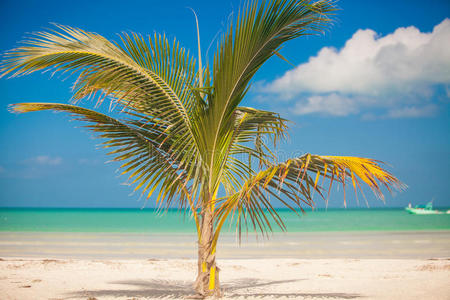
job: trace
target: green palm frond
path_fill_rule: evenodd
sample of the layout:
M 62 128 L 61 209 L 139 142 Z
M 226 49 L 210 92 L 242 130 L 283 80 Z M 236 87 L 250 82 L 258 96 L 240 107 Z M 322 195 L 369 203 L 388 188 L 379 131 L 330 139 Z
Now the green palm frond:
M 102 144 L 105 149 L 110 149 L 108 154 L 114 156 L 114 161 L 123 162 L 119 169 L 122 169 L 121 175 L 127 174 L 129 183 L 136 185 L 135 191 L 139 189 L 149 198 L 158 186 L 160 191 L 156 201 L 169 207 L 175 195 L 179 198 L 179 203 L 181 207 L 189 205 L 186 200 L 189 195 L 188 179 L 184 170 L 179 168 L 181 164 L 174 160 L 169 148 L 164 149 L 159 146 L 163 137 L 161 133 L 165 129 L 156 130 L 156 126 L 136 120 L 120 121 L 101 113 L 74 105 L 51 103 L 20 103 L 11 106 L 11 111 L 21 113 L 48 110 L 60 111 L 70 113 L 76 121 L 88 122 L 87 128 L 97 134 L 99 138 L 108 139 Z
M 19 47 L 6 53 L 1 69 L 3 76 L 10 74 L 12 77 L 29 74 L 38 70 L 51 69 L 55 71 L 74 72 L 82 71 L 75 87 L 75 98 L 79 99 L 100 90 L 104 93 L 125 101 L 133 99 L 132 103 L 124 102 L 124 103 L 138 108 L 151 100 L 152 107 L 167 105 L 161 111 L 166 117 L 170 115 L 171 109 L 179 110 L 178 114 L 183 114 L 184 107 L 176 93 L 182 90 L 174 82 L 173 77 L 179 77 L 190 83 L 195 79 L 189 71 L 196 66 L 194 61 L 186 55 L 184 50 L 174 41 L 172 51 L 167 40 L 164 36 L 155 36 L 153 41 L 149 38 L 149 47 L 141 37 L 136 36 L 132 39 L 127 35 L 123 36 L 124 48 L 120 47 L 98 34 L 66 26 L 56 25 L 57 31 L 35 33 L 28 39 L 23 42 L 24 46 Z M 155 61 L 155 65 L 150 65 L 134 52 L 138 47 L 142 48 L 142 56 L 147 56 L 149 60 Z M 179 76 L 180 70 L 185 70 L 185 76 Z M 162 79 L 161 74 L 168 75 Z M 167 68 L 171 62 L 172 68 Z M 174 92 L 173 87 L 178 88 Z
M 195 105 L 195 99 L 190 91 L 191 87 L 195 86 L 195 63 L 175 41 L 171 47 L 165 36 L 156 35 L 146 43 L 142 37 L 123 35 L 124 47 L 120 47 L 97 34 L 65 26 L 57 25 L 59 31 L 35 33 L 32 37 L 24 42 L 25 46 L 20 47 L 8 52 L 1 67 L 2 77 L 10 73 L 14 77 L 45 69 L 68 72 L 81 72 L 74 88 L 74 97 L 78 99 L 94 94 L 99 91 L 104 95 L 99 101 L 107 96 L 111 96 L 125 107 L 129 107 L 177 128 L 177 133 L 184 132 L 183 141 L 188 140 L 195 144 L 194 136 L 190 130 L 189 106 Z
M 248 107 L 238 107 L 235 111 L 235 126 L 236 138 L 239 143 L 254 141 L 256 136 L 260 139 L 262 136 L 266 136 L 273 141 L 273 145 L 276 146 L 277 142 L 284 140 L 287 136 L 287 120 L 280 117 L 278 113 L 256 109 Z
M 267 3 L 259 5 L 256 1 L 247 3 L 235 22 L 230 27 L 227 34 L 223 36 L 220 46 L 214 60 L 215 88 L 214 105 L 218 107 L 218 117 L 237 106 L 248 88 L 248 83 L 256 72 L 276 51 L 283 43 L 303 35 L 308 35 L 321 32 L 330 21 L 329 16 L 335 10 L 332 1 L 323 0 L 312 3 L 308 0 L 299 1 L 293 0 L 272 0 Z
M 253 158 L 259 160 L 259 166 L 269 166 L 271 162 L 278 158 L 270 151 L 269 142 L 273 142 L 273 147 L 276 147 L 278 142 L 287 139 L 287 120 L 280 117 L 279 114 L 268 111 L 259 110 L 247 107 L 238 107 L 235 112 L 236 116 L 234 134 L 233 138 L 229 146 L 230 155 L 243 154 L 247 154 L 250 168 Z M 253 147 L 247 147 L 248 143 L 253 143 Z
M 163 133 L 166 137 L 161 144 L 170 143 L 173 159 L 192 168 L 196 165 L 185 163 L 189 161 L 197 161 L 200 166 L 204 165 L 199 149 L 199 136 L 192 122 L 201 109 L 201 104 L 192 92 L 197 86 L 197 74 L 195 70 L 195 62 L 175 40 L 171 45 L 165 36 L 157 35 L 147 40 L 136 34 L 122 36 L 123 46 L 118 46 L 98 34 L 57 24 L 59 31 L 34 33 L 33 37 L 24 42 L 25 46 L 17 48 L 7 53 L 1 67 L 2 77 L 11 73 L 13 77 L 31 73 L 38 70 L 50 69 L 67 72 L 80 72 L 74 87 L 74 98 L 79 99 L 97 93 L 103 93 L 99 101 L 109 96 L 128 111 L 133 111 L 166 128 Z
M 214 80 L 214 93 L 211 99 L 210 105 L 204 127 L 210 128 L 208 139 L 209 144 L 208 151 L 212 156 L 206 162 L 209 166 L 210 188 L 215 189 L 218 181 L 221 168 L 221 164 L 216 162 L 226 159 L 221 148 L 227 148 L 230 142 L 229 129 L 233 120 L 233 114 L 249 88 L 249 82 L 258 69 L 286 42 L 297 37 L 323 31 L 321 30 L 330 22 L 329 15 L 335 9 L 331 1 L 319 1 L 312 3 L 308 0 L 301 1 L 295 0 L 273 0 L 260 5 L 256 1 L 247 3 L 220 42 L 218 50 L 214 58 L 213 68 Z

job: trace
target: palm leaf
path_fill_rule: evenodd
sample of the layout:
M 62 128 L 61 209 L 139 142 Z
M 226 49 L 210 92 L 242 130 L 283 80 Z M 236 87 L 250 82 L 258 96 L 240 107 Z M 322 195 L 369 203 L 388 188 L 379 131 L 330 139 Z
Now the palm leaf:
M 136 184 L 135 190 L 141 189 L 142 194 L 147 192 L 147 199 L 151 196 L 157 186 L 162 191 L 156 201 L 169 206 L 175 195 L 179 196 L 179 203 L 181 207 L 189 205 L 186 200 L 189 195 L 188 179 L 184 170 L 180 168 L 179 162 L 174 161 L 169 149 L 159 147 L 161 136 L 159 132 L 155 132 L 155 124 L 149 126 L 148 121 L 144 124 L 136 120 L 130 120 L 123 122 L 101 113 L 74 105 L 51 103 L 21 103 L 10 106 L 13 112 L 22 113 L 36 111 L 50 110 L 67 112 L 71 114 L 75 120 L 88 122 L 87 128 L 97 134 L 101 138 L 108 139 L 102 145 L 108 149 L 114 149 L 107 153 L 114 156 L 114 161 L 121 161 L 122 175 L 127 174 L 130 184 Z
M 295 0 L 273 0 L 260 5 L 256 2 L 248 2 L 244 7 L 221 40 L 213 62 L 214 90 L 203 126 L 210 129 L 207 138 L 209 143 L 208 150 L 211 155 L 206 162 L 209 166 L 210 191 L 216 188 L 222 163 L 216 163 L 225 159 L 223 148 L 228 148 L 230 140 L 230 134 L 229 129 L 233 120 L 233 114 L 249 88 L 249 82 L 258 69 L 271 57 L 276 53 L 283 43 L 300 36 L 320 32 L 330 20 L 328 16 L 335 9 L 331 1 L 319 1 L 312 3 L 308 0 L 301 1 Z
M 189 88 L 195 85 L 195 63 L 175 41 L 171 47 L 165 36 L 156 35 L 146 43 L 142 37 L 135 35 L 131 37 L 127 35 L 123 36 L 124 47 L 120 47 L 97 34 L 65 26 L 57 25 L 59 31 L 49 32 L 38 32 L 24 42 L 25 46 L 20 47 L 8 52 L 1 67 L 2 76 L 12 73 L 12 77 L 28 74 L 39 70 L 50 69 L 67 72 L 81 72 L 74 88 L 75 92 L 74 97 L 78 99 L 94 94 L 98 91 L 103 92 L 104 96 L 99 98 L 100 103 L 105 96 L 111 96 L 125 107 L 130 107 L 139 112 L 146 114 L 178 129 L 177 134 L 183 131 L 183 141 L 189 141 L 196 145 L 194 136 L 190 129 L 190 117 L 187 109 L 192 105 L 197 106 L 194 98 Z
M 270 196 L 274 197 L 287 207 L 295 211 L 305 205 L 315 207 L 312 195 L 315 191 L 324 199 L 326 189 L 318 183 L 320 177 L 329 180 L 329 188 L 336 181 L 345 187 L 346 181 L 351 181 L 356 193 L 361 181 L 367 184 L 373 191 L 377 197 L 383 198 L 381 187 L 385 186 L 391 192 L 390 185 L 399 190 L 403 190 L 406 186 L 379 165 L 380 162 L 366 158 L 339 156 L 323 156 L 306 154 L 298 158 L 290 159 L 249 176 L 240 186 L 239 190 L 227 197 L 223 198 L 216 212 L 218 225 L 215 235 L 218 235 L 225 219 L 231 214 L 238 213 L 237 224 L 240 233 L 242 222 L 248 219 L 252 222 L 253 228 L 262 232 L 270 231 L 272 226 L 265 214 L 267 214 L 284 230 L 284 224 L 269 200 Z

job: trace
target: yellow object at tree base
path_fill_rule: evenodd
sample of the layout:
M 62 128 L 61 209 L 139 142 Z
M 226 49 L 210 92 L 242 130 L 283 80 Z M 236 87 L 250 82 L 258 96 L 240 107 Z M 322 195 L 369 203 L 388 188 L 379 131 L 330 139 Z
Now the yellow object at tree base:
M 216 268 L 214 265 L 212 268 L 211 266 L 210 272 L 209 289 L 210 290 L 214 290 L 215 286 L 215 274 Z

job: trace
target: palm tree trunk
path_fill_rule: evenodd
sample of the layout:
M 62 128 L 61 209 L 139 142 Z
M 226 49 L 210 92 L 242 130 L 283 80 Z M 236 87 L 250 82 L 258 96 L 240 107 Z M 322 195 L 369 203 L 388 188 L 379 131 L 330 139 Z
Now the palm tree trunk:
M 194 285 L 196 292 L 205 297 L 210 295 L 221 296 L 221 293 L 219 277 L 219 269 L 216 265 L 215 254 L 215 250 L 211 247 L 213 238 L 214 228 L 214 222 L 212 213 L 210 207 L 207 207 L 201 211 L 201 234 L 198 243 L 198 275 Z

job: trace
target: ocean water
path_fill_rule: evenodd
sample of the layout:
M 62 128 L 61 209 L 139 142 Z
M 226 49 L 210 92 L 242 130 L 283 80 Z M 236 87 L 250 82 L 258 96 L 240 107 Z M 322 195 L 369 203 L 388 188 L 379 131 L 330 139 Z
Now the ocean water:
M 170 210 L 164 213 L 158 212 L 153 209 L 84 209 L 62 208 L 0 208 L 0 231 L 49 232 L 100 232 L 123 233 L 162 233 L 166 234 L 195 233 L 194 222 L 189 215 L 177 210 Z M 279 213 L 287 227 L 287 231 L 292 233 L 301 232 L 370 231 L 409 231 L 450 230 L 450 214 L 434 215 L 410 215 L 402 209 L 334 209 L 310 211 L 299 217 L 292 211 L 280 209 Z M 235 226 L 225 225 L 223 232 L 235 233 Z M 274 224 L 273 231 L 277 232 L 282 231 Z

